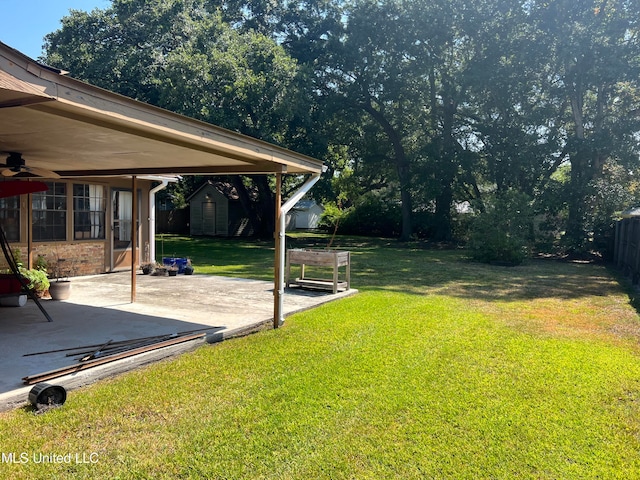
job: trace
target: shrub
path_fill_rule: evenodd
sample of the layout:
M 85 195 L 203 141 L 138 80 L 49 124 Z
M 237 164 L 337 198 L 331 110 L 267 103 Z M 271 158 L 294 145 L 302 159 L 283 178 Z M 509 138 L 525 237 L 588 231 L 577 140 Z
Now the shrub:
M 380 196 L 374 193 L 369 193 L 360 198 L 358 203 L 347 211 L 338 228 L 338 233 L 345 234 L 371 236 L 391 237 L 399 235 L 401 227 L 401 208 L 398 203 Z
M 35 268 L 29 269 L 23 266 L 21 253 L 20 249 L 14 249 L 14 256 L 19 272 L 25 279 L 29 281 L 27 287 L 32 290 L 39 292 L 44 292 L 49 289 L 50 285 L 47 273 L 47 264 L 46 260 L 43 256 L 39 255 L 35 261 Z
M 500 263 L 514 265 L 520 265 L 529 254 L 529 247 L 531 243 L 533 214 L 528 197 L 524 194 L 512 191 L 508 191 L 501 194 L 485 204 L 485 210 L 481 213 L 477 214 L 472 223 L 470 232 L 469 247 L 471 255 L 474 260 L 486 263 Z
M 45 292 L 50 287 L 50 283 L 47 274 L 46 270 L 42 270 L 38 268 L 28 269 L 24 267 L 19 267 L 19 271 L 22 276 L 29 281 L 28 288 L 34 290 L 38 292 Z

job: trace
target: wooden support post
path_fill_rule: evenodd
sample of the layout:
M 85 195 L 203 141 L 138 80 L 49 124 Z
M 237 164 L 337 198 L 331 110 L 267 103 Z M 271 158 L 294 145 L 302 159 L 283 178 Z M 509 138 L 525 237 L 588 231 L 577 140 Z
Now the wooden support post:
M 274 282 L 274 328 L 277 328 L 284 323 L 284 310 L 283 306 L 284 288 L 285 281 L 284 280 L 285 238 L 285 218 L 290 209 L 308 192 L 319 179 L 320 175 L 314 175 L 307 179 L 305 183 L 282 205 L 282 175 L 286 170 L 282 172 L 277 173 L 276 178 L 276 224 L 275 243 L 276 251 L 275 255 Z
M 285 240 L 281 225 L 282 205 L 282 174 L 277 172 L 276 177 L 275 210 L 275 231 L 274 235 L 275 239 L 274 279 L 274 314 L 273 323 L 274 329 L 279 327 L 280 319 L 282 314 L 281 309 L 282 308 L 281 295 L 284 293 L 280 291 L 283 286 L 281 280 L 282 251 L 281 245 Z
M 33 228 L 33 212 L 32 195 L 31 193 L 27 195 L 27 262 L 26 269 L 33 269 L 32 253 L 33 255 L 33 234 L 32 236 Z
M 137 258 L 138 217 L 138 207 L 137 184 L 137 178 L 134 174 L 132 177 L 132 191 L 131 238 L 131 303 L 135 303 L 136 299 L 136 288 Z

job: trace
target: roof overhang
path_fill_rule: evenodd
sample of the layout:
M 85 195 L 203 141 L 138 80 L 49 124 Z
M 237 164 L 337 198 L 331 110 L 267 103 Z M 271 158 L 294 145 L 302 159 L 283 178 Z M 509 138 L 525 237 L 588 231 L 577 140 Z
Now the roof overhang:
M 129 175 L 252 174 L 286 173 L 297 174 L 320 174 L 323 170 L 321 161 L 274 145 L 137 101 L 68 77 L 62 72 L 40 64 L 0 42 L 0 152 L 20 152 L 30 167 L 52 170 L 64 177 Z

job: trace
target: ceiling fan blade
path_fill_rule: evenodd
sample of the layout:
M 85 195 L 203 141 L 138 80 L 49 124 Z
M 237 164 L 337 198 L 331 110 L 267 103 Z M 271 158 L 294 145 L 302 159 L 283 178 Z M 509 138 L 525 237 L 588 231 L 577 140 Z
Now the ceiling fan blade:
M 50 170 L 42 168 L 27 166 L 25 160 L 20 152 L 4 152 L 8 154 L 5 164 L 0 164 L 0 167 L 7 167 L 1 173 L 2 176 L 11 177 L 23 173 L 27 173 L 38 177 L 57 179 L 61 177 L 58 174 Z
M 25 167 L 25 170 L 28 172 L 43 178 L 51 178 L 56 179 L 60 178 L 60 175 L 50 170 L 34 167 Z

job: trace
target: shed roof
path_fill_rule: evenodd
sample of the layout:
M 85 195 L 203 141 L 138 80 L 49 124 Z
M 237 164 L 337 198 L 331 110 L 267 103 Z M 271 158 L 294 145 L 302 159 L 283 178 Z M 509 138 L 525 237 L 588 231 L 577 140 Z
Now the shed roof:
M 188 203 L 192 201 L 194 197 L 201 193 L 204 189 L 210 189 L 214 190 L 224 197 L 228 199 L 237 199 L 237 194 L 232 196 L 232 190 L 235 194 L 235 189 L 232 187 L 226 191 L 222 188 L 220 182 L 215 182 L 211 180 L 206 180 L 192 193 L 184 200 Z
M 623 218 L 633 218 L 640 217 L 640 207 L 636 206 L 637 207 L 631 207 L 623 211 L 620 216 Z
M 210 174 L 321 173 L 322 161 L 280 147 L 128 98 L 69 77 L 62 71 L 45 66 L 0 42 L 0 152 L 20 152 L 29 167 L 52 170 L 64 177 L 105 175 Z
M 315 207 L 316 207 L 321 210 L 325 209 L 314 200 L 312 199 L 308 199 L 306 200 L 304 199 L 299 201 L 294 205 L 292 209 L 295 210 L 302 211 L 309 210 Z

